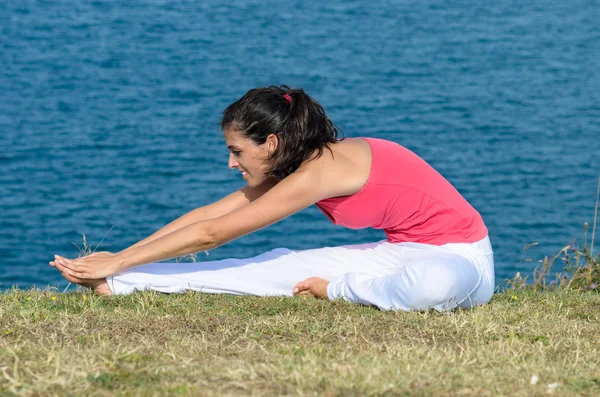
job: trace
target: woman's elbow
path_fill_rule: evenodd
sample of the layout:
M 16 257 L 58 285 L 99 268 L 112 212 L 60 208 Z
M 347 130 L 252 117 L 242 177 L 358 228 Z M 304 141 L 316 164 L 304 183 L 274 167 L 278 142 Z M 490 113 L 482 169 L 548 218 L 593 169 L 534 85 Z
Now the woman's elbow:
M 221 234 L 216 226 L 215 222 L 211 219 L 206 221 L 200 222 L 201 227 L 197 237 L 199 242 L 200 248 L 198 251 L 209 250 L 217 247 L 225 243 L 222 239 Z
M 209 219 L 208 221 L 204 222 L 202 234 L 201 238 L 211 247 L 209 249 L 218 247 L 244 235 L 241 231 L 237 224 L 232 224 L 230 219 L 224 219 L 224 217 Z

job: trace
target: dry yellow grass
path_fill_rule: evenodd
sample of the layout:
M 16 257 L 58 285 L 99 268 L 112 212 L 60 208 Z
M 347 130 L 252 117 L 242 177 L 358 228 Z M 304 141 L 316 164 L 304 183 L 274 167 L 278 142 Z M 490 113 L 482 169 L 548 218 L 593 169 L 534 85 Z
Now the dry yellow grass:
M 523 289 L 496 294 L 488 305 L 449 313 L 385 312 L 340 301 L 330 302 L 301 298 L 258 298 L 190 293 L 175 295 L 147 292 L 124 296 L 100 297 L 88 292 L 60 294 L 50 291 L 13 291 L 0 295 L 0 396 L 93 395 L 252 395 L 396 396 L 401 395 L 443 396 L 448 395 L 473 396 L 600 395 L 600 293 L 572 291 L 545 292 Z

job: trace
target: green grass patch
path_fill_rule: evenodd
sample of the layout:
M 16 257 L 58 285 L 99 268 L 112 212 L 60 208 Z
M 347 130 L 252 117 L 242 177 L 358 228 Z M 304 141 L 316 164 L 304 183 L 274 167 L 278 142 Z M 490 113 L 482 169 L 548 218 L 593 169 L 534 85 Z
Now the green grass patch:
M 600 294 L 594 291 L 543 291 L 521 287 L 496 294 L 488 305 L 444 314 L 436 312 L 385 312 L 340 301 L 331 302 L 297 297 L 264 298 L 193 293 L 170 295 L 149 291 L 125 296 L 97 296 L 90 292 L 58 294 L 51 291 L 15 290 L 0 295 L 0 396 L 29 395 L 254 395 L 258 396 L 301 395 L 349 396 L 454 395 L 494 396 L 505 395 L 600 395 L 600 346 L 598 335 L 600 308 Z

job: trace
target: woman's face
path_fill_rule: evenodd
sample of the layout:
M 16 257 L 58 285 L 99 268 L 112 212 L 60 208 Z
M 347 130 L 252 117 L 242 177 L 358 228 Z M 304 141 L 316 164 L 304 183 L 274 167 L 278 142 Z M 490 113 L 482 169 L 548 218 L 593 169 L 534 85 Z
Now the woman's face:
M 243 136 L 238 130 L 232 128 L 224 131 L 226 144 L 230 152 L 229 158 L 228 167 L 239 171 L 250 187 L 258 186 L 265 181 L 268 170 L 268 165 L 265 160 L 268 158 L 269 154 L 273 152 L 277 144 L 277 137 L 273 134 L 268 137 L 264 144 L 259 145 L 255 144 L 252 140 Z

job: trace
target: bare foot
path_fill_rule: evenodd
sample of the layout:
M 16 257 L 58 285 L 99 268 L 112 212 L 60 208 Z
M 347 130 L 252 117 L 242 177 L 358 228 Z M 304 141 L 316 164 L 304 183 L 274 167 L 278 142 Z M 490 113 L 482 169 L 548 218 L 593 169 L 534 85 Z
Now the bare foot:
M 72 283 L 78 284 L 91 289 L 100 295 L 111 295 L 112 293 L 107 283 L 106 279 L 82 279 L 74 277 L 70 275 L 65 271 L 66 269 L 61 265 L 59 261 L 54 261 L 49 263 L 50 265 L 57 268 L 61 273 L 63 277 Z
M 317 298 L 328 299 L 327 288 L 329 281 L 322 278 L 316 277 L 312 277 L 298 283 L 293 290 L 293 295 L 308 296 L 312 296 Z
M 106 280 L 107 279 L 98 279 L 94 280 L 85 280 L 85 281 L 82 285 L 92 289 L 97 293 L 100 295 L 112 295 L 112 291 L 110 289 Z

